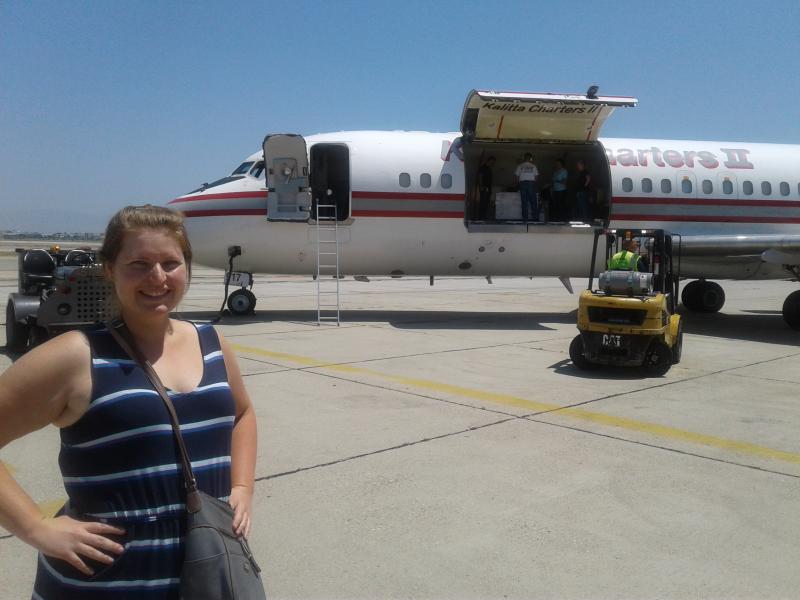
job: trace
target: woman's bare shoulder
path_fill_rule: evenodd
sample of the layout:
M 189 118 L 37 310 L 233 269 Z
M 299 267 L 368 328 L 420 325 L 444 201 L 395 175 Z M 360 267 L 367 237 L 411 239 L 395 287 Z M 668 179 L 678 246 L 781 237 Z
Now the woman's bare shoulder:
M 183 335 L 196 331 L 197 327 L 195 324 L 190 321 L 180 319 L 170 318 L 170 325 L 174 331 L 178 332 Z
M 75 411 L 80 405 L 88 404 L 91 388 L 90 346 L 84 333 L 76 331 L 70 331 L 34 348 L 19 359 L 0 376 L 0 422 L 4 422 L 1 443 L 53 423 L 59 424 L 67 414 Z

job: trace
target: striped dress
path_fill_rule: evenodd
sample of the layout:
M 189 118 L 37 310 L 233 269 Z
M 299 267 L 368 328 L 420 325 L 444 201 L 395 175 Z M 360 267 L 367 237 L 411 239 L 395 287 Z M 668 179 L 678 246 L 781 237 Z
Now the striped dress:
M 153 600 L 178 599 L 178 586 L 183 553 L 185 498 L 177 448 L 166 408 L 141 368 L 126 356 L 106 329 L 88 333 L 92 357 L 92 397 L 88 410 L 75 424 L 62 429 L 59 462 L 72 514 L 80 515 L 83 520 L 102 521 L 121 526 L 127 533 L 116 540 L 126 548 L 111 566 L 87 561 L 96 573 L 89 578 L 65 562 L 40 554 L 32 598 L 36 600 Z M 200 489 L 227 502 L 230 492 L 231 438 L 236 409 L 217 335 L 211 325 L 196 326 L 205 366 L 199 387 L 188 393 L 169 392 L 181 424 L 181 429 Z

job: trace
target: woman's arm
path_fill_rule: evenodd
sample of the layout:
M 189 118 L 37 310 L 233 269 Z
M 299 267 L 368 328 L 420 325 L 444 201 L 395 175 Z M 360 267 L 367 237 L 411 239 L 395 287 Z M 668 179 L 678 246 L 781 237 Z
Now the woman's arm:
M 14 440 L 51 424 L 67 425 L 76 421 L 87 408 L 91 393 L 90 353 L 86 338 L 81 332 L 68 332 L 30 351 L 0 375 L 0 449 Z M 124 549 L 103 535 L 119 534 L 122 530 L 100 523 L 82 523 L 66 517 L 50 519 L 43 516 L 31 498 L 12 477 L 6 468 L 0 464 L 0 524 L 22 540 L 47 554 L 65 560 L 86 574 L 92 573 L 78 554 L 106 563 L 114 562 L 112 558 L 102 552 L 98 548 L 119 553 Z
M 255 413 L 240 372 L 235 354 L 223 336 L 218 332 L 227 372 L 229 384 L 236 402 L 236 416 L 233 428 L 231 458 L 231 490 L 230 503 L 234 510 L 233 530 L 238 535 L 248 536 L 251 528 L 252 500 L 254 489 L 255 466 L 257 453 L 257 430 Z

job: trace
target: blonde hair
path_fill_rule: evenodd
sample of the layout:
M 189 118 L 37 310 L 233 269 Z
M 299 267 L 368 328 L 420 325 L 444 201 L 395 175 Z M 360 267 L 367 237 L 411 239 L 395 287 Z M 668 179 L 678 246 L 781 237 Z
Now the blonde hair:
M 114 264 L 121 250 L 125 234 L 131 231 L 146 229 L 158 229 L 164 231 L 174 238 L 181 249 L 187 268 L 188 277 L 191 278 L 192 249 L 185 229 L 183 216 L 178 212 L 168 208 L 148 204 L 140 206 L 127 206 L 119 211 L 112 217 L 107 226 L 103 243 L 99 251 L 99 255 L 104 266 Z

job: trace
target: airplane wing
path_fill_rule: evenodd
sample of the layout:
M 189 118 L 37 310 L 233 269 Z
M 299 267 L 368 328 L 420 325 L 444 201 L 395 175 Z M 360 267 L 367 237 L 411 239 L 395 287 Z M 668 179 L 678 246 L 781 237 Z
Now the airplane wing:
M 778 234 L 757 234 L 753 235 L 718 235 L 684 236 L 680 238 L 681 255 L 685 257 L 740 257 L 760 255 L 762 261 L 773 264 L 795 266 L 800 265 L 800 235 Z

